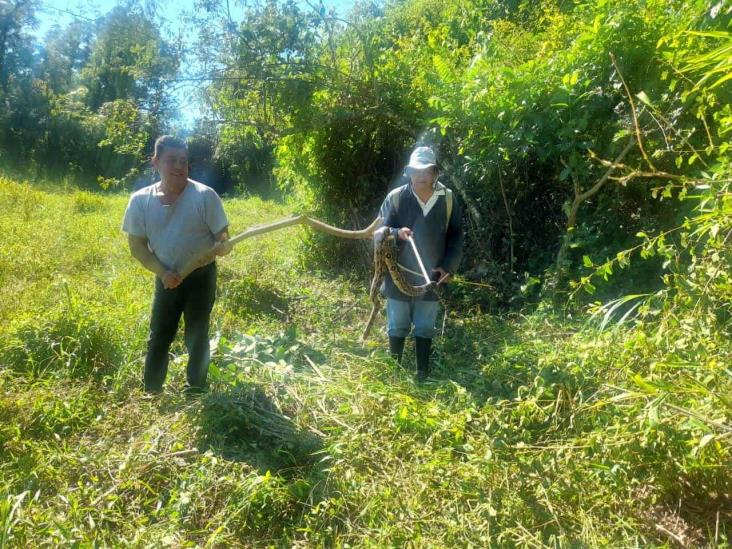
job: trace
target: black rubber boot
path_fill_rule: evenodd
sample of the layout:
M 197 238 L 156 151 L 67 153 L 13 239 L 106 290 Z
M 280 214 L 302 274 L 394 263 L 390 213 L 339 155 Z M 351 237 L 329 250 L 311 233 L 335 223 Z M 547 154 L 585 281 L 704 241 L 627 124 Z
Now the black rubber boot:
M 389 344 L 390 352 L 392 356 L 397 362 L 401 364 L 404 345 L 405 345 L 405 337 L 395 337 L 389 336 Z
M 415 350 L 417 366 L 416 379 L 419 382 L 425 381 L 430 373 L 430 356 L 432 340 L 431 338 L 427 338 L 415 337 Z

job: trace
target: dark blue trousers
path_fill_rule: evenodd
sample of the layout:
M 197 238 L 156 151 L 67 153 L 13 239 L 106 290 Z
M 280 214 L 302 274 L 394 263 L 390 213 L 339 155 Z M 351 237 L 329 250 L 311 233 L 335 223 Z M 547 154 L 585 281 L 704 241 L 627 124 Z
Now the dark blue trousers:
M 201 388 L 205 386 L 210 357 L 209 338 L 209 323 L 216 292 L 216 263 L 212 262 L 188 275 L 179 286 L 173 289 L 165 289 L 160 279 L 156 277 L 153 303 L 144 372 L 145 391 L 160 391 L 167 375 L 170 346 L 176 335 L 181 315 L 184 319 L 184 332 L 185 342 L 189 355 L 187 370 L 187 382 L 190 387 Z

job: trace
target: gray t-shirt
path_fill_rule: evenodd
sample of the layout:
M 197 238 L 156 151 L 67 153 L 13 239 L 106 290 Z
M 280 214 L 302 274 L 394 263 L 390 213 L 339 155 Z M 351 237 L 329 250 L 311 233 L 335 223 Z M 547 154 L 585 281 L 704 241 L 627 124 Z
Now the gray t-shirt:
M 176 201 L 170 205 L 163 205 L 156 195 L 157 184 L 150 185 L 132 194 L 124 216 L 122 230 L 130 235 L 148 238 L 148 246 L 166 268 L 177 271 L 192 259 L 212 247 L 214 243 L 214 236 L 229 224 L 220 198 L 214 190 L 204 184 L 188 179 L 188 183 Z

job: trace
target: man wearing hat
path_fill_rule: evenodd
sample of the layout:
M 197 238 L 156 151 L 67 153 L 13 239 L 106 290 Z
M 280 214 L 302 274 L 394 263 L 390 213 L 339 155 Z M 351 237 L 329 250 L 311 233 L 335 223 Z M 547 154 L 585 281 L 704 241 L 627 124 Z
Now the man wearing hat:
M 452 191 L 437 180 L 439 175 L 434 152 L 430 147 L 423 146 L 415 148 L 404 171 L 411 181 L 389 192 L 381 207 L 380 214 L 398 243 L 398 263 L 411 285 L 424 285 L 418 260 L 408 242 L 409 237 L 413 238 L 425 268 L 440 285 L 446 283 L 459 266 L 464 242 L 461 211 Z M 417 369 L 416 380 L 423 381 L 429 376 L 431 343 L 434 336 L 438 307 L 437 296 L 433 290 L 418 298 L 408 297 L 397 289 L 388 272 L 381 290 L 387 301 L 387 330 L 391 354 L 400 362 L 405 341 L 413 325 L 414 331 Z

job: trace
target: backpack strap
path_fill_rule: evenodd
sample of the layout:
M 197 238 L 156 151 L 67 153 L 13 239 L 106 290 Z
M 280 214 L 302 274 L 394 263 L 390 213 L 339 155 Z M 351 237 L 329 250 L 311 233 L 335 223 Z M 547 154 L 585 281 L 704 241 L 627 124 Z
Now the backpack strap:
M 446 203 L 446 222 L 445 229 L 447 229 L 449 225 L 452 213 L 453 205 L 453 192 L 451 189 L 445 188 L 446 194 L 445 193 Z
M 396 188 L 389 193 L 389 197 L 392 209 L 396 212 L 398 210 L 401 191 L 404 189 L 404 185 Z
M 445 185 L 438 181 L 436 188 L 440 190 L 444 190 L 445 194 L 446 206 L 446 215 L 445 230 L 447 231 L 450 221 L 452 213 L 454 197 L 453 196 L 453 191 L 445 186 Z

